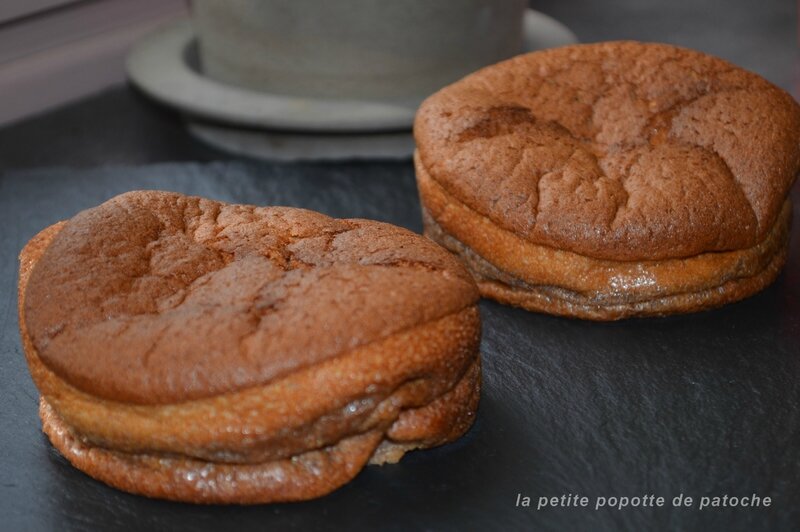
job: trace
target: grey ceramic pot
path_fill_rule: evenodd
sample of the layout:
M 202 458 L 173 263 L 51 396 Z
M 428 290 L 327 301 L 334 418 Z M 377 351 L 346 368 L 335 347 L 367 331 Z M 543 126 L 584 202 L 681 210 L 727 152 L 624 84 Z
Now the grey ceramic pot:
M 258 91 L 320 98 L 418 101 L 439 88 L 480 67 L 520 53 L 522 41 L 522 15 L 527 4 L 524 0 L 193 0 L 193 19 L 198 39 L 201 66 L 205 75 L 222 82 Z

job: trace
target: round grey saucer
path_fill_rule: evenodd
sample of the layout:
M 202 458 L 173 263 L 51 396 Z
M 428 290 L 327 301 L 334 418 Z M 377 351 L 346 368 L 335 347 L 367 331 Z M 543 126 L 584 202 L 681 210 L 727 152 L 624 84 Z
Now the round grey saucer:
M 234 153 L 275 160 L 337 160 L 359 158 L 387 159 L 410 157 L 414 145 L 410 130 L 418 102 L 388 102 L 320 99 L 256 92 L 221 83 L 203 76 L 196 65 L 192 25 L 188 19 L 156 31 L 134 47 L 127 59 L 127 73 L 135 85 L 157 101 L 181 111 L 186 117 L 190 131 L 203 141 Z M 524 52 L 575 43 L 577 39 L 572 32 L 556 20 L 533 10 L 527 10 L 524 19 Z
M 195 137 L 213 146 L 235 154 L 280 161 L 317 160 L 327 161 L 361 159 L 406 159 L 412 155 L 414 148 L 414 141 L 410 131 L 392 132 L 330 134 L 310 134 L 262 130 L 245 129 L 189 119 L 186 126 Z

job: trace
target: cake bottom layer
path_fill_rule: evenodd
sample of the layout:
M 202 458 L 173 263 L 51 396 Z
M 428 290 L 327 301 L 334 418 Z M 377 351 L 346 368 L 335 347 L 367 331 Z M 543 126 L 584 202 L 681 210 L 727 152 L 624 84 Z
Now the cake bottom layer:
M 476 359 L 454 388 L 425 406 L 404 411 L 388 430 L 375 430 L 346 437 L 333 445 L 274 461 L 240 464 L 216 462 L 169 454 L 133 454 L 95 446 L 81 438 L 59 415 L 43 396 L 40 400 L 40 414 L 44 431 L 53 445 L 72 465 L 96 479 L 121 490 L 150 497 L 186 502 L 213 504 L 254 504 L 305 500 L 325 495 L 351 481 L 367 463 L 378 464 L 398 462 L 408 450 L 446 443 L 458 438 L 471 426 L 478 403 L 480 387 L 480 360 Z M 432 443 L 427 432 L 436 433 L 437 439 Z M 441 424 L 448 427 L 443 436 Z
M 754 275 L 730 280 L 717 286 L 690 293 L 680 293 L 639 301 L 607 303 L 602 297 L 593 298 L 560 287 L 544 285 L 537 286 L 515 278 L 495 267 L 467 246 L 445 233 L 426 215 L 425 233 L 428 237 L 459 255 L 467 265 L 477 282 L 482 296 L 507 304 L 533 311 L 562 316 L 601 321 L 610 321 L 633 317 L 649 317 L 694 312 L 714 308 L 746 298 L 760 291 L 773 282 L 786 262 L 788 249 L 785 244 L 771 258 L 765 267 Z

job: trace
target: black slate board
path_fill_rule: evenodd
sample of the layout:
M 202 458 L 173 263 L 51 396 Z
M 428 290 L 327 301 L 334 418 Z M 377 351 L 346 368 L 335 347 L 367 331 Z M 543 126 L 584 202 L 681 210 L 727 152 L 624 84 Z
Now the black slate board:
M 751 299 L 717 310 L 688 316 L 609 323 L 592 323 L 539 315 L 482 301 L 484 388 L 476 425 L 464 438 L 449 446 L 410 454 L 395 466 L 369 467 L 350 484 L 327 497 L 312 502 L 252 507 L 202 507 L 151 500 L 115 491 L 74 470 L 41 435 L 36 396 L 20 347 L 16 309 L 16 253 L 41 228 L 124 191 L 145 188 L 173 190 L 227 201 L 307 207 L 335 216 L 373 218 L 420 230 L 420 216 L 411 164 L 287 165 L 237 162 L 100 168 L 89 170 L 49 169 L 0 173 L 0 466 L 0 530 L 92 529 L 115 530 L 383 529 L 484 530 L 530 529 L 641 530 L 649 529 L 790 530 L 800 526 L 800 233 L 794 230 L 789 265 L 774 285 Z M 652 494 L 666 498 L 665 508 L 612 510 L 517 508 L 517 494 L 533 498 L 573 493 L 590 497 Z M 756 494 L 773 498 L 771 507 L 763 509 L 672 509 L 670 499 L 681 493 L 687 496 Z

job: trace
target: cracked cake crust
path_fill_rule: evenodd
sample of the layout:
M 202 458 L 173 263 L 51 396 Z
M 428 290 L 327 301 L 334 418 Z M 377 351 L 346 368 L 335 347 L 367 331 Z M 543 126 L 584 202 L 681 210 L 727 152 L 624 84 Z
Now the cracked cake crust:
M 373 221 L 335 219 L 304 209 L 232 205 L 170 193 L 143 191 L 122 194 L 99 206 L 80 213 L 64 224 L 33 269 L 26 291 L 24 317 L 34 345 L 43 363 L 78 389 L 103 398 L 141 404 L 171 403 L 215 395 L 261 384 L 372 341 L 461 310 L 475 303 L 478 294 L 464 267 L 437 246 L 404 229 Z
M 567 47 L 523 55 L 481 70 L 427 98 L 418 112 L 414 128 L 421 163 L 438 183 L 465 205 L 526 240 L 596 258 L 615 260 L 655 260 L 752 247 L 770 231 L 800 167 L 800 108 L 789 94 L 758 76 L 714 57 L 675 46 L 629 42 L 613 42 Z
M 490 284 L 475 264 L 469 265 L 484 295 L 535 310 L 598 319 L 698 310 L 746 297 L 772 281 L 782 265 L 789 239 L 769 238 L 788 231 L 787 194 L 800 169 L 800 108 L 789 94 L 756 75 L 709 55 L 668 45 L 627 42 L 612 42 L 567 47 L 523 55 L 479 71 L 427 98 L 417 114 L 414 130 L 417 146 L 415 162 L 422 203 L 441 234 L 452 238 L 513 279 Z M 727 270 L 714 271 L 712 256 L 761 249 L 760 265 L 773 264 L 750 289 L 727 290 L 727 297 L 683 298 L 681 305 L 666 297 L 711 289 L 730 280 Z M 658 310 L 642 308 L 642 287 L 604 285 L 582 265 L 643 270 L 686 259 L 685 272 L 657 278 L 648 288 L 650 300 L 663 299 Z M 487 244 L 488 236 L 474 228 L 481 226 L 519 238 L 517 251 Z M 526 245 L 561 253 L 558 260 L 531 265 L 534 258 L 520 256 Z M 443 219 L 442 197 L 464 215 Z M 691 268 L 694 258 L 704 257 L 705 268 Z M 563 269 L 581 269 L 581 276 L 568 275 Z M 762 243 L 769 240 L 775 244 L 767 250 Z M 468 224 L 469 215 L 482 222 Z M 444 244 L 431 229 L 428 235 Z
M 417 235 L 387 224 L 360 220 L 338 220 L 300 209 L 231 205 L 166 192 L 142 191 L 125 194 L 42 231 L 27 244 L 20 257 L 19 312 L 23 346 L 32 376 L 41 393 L 42 427 L 56 447 L 79 469 L 117 488 L 150 496 L 191 502 L 244 504 L 307 499 L 327 493 L 353 478 L 365 463 L 397 462 L 407 450 L 443 444 L 460 437 L 472 424 L 480 395 L 478 291 L 463 266 L 445 251 Z

